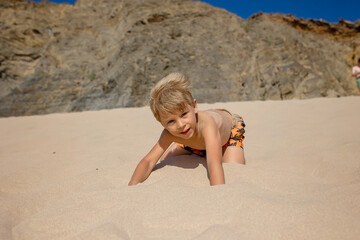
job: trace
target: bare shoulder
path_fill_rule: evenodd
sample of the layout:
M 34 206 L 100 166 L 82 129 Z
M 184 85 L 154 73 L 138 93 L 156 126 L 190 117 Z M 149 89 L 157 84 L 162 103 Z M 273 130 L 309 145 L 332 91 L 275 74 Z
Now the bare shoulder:
M 218 125 L 219 120 L 219 116 L 218 116 L 210 111 L 200 111 L 198 112 L 199 124 L 199 132 L 206 143 L 206 139 L 210 138 L 214 138 L 217 132 L 218 133 L 219 131 L 219 123 Z
M 209 125 L 209 124 L 211 125 L 215 123 L 215 124 L 219 121 L 220 117 L 221 116 L 219 116 L 211 110 L 207 110 L 203 111 L 199 111 L 198 113 L 199 123 L 200 128 L 202 128 Z
M 200 116 L 199 114 L 199 118 L 201 118 L 203 122 L 201 128 L 203 129 L 208 127 L 214 129 L 215 127 L 220 134 L 222 144 L 225 144 L 229 138 L 229 136 L 231 131 L 232 123 L 232 117 L 230 113 L 223 111 L 212 109 L 210 110 L 202 111 Z
M 159 141 L 158 141 L 161 146 L 168 146 L 174 141 L 174 137 L 168 130 L 164 129 L 163 130 L 160 136 Z

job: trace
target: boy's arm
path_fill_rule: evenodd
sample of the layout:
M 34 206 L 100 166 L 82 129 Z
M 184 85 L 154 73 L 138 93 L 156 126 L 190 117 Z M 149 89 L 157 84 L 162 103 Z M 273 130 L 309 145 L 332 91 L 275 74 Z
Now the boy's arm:
M 159 140 L 146 156 L 140 161 L 135 170 L 128 184 L 129 186 L 131 185 L 135 185 L 146 180 L 159 159 L 172 142 L 170 135 L 167 131 L 168 130 L 164 130 L 161 135 Z
M 205 127 L 203 127 L 202 132 L 205 141 L 206 149 L 206 158 L 208 170 L 209 171 L 210 183 L 211 186 L 225 183 L 224 173 L 222 165 L 222 151 L 220 134 L 216 124 L 213 120 L 207 122 Z

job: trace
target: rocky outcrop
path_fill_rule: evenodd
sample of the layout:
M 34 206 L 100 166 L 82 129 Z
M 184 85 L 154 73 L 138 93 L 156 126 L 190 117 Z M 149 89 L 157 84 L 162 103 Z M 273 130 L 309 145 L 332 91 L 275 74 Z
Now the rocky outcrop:
M 298 29 L 304 31 L 320 34 L 339 39 L 345 39 L 358 36 L 360 33 L 360 22 L 353 23 L 340 18 L 338 23 L 329 23 L 323 20 L 315 20 L 311 19 L 305 20 L 301 18 L 297 18 L 290 14 L 291 15 L 273 14 L 268 15 L 271 19 L 291 25 L 293 28 Z M 249 18 L 255 18 L 262 15 L 262 13 L 257 13 Z
M 192 83 L 194 96 L 201 102 L 237 101 L 323 97 L 357 95 L 357 86 L 351 75 L 351 67 L 360 55 L 360 37 L 359 22 L 352 23 L 342 20 L 338 23 L 332 24 L 322 21 L 298 19 L 290 15 L 268 14 L 257 14 L 246 20 L 228 12 L 197 1 L 171 0 L 78 0 L 75 5 L 57 4 L 46 2 L 37 3 L 18 0 L 1 0 L 0 5 L 0 116 L 12 116 L 89 110 L 146 105 L 150 88 L 162 77 L 173 71 L 180 71 L 189 76 Z

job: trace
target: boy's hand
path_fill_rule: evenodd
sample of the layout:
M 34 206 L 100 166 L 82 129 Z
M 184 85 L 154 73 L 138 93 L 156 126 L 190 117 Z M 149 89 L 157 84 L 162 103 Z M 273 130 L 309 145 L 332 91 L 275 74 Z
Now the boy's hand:
M 208 163 L 208 167 L 210 179 L 210 185 L 212 186 L 216 185 L 225 184 L 225 181 L 223 169 L 221 162 L 214 162 L 212 163 Z

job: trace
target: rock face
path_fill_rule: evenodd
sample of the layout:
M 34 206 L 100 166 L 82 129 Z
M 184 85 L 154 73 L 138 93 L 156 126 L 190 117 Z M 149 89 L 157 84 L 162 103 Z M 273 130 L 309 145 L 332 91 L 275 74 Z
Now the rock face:
M 323 21 L 298 19 L 291 15 L 265 14 L 259 13 L 246 20 L 228 12 L 198 1 L 172 0 L 79 0 L 73 5 L 44 2 L 38 3 L 17 0 L 1 0 L 0 7 L 0 117 L 102 109 L 107 108 L 142 106 L 147 104 L 150 88 L 160 79 L 171 72 L 178 71 L 189 75 L 193 89 L 193 94 L 199 102 L 237 101 L 323 97 L 357 95 L 357 86 L 351 75 L 351 68 L 360 56 L 360 22 L 351 23 L 341 20 L 334 25 Z

